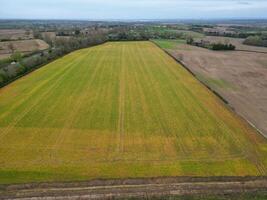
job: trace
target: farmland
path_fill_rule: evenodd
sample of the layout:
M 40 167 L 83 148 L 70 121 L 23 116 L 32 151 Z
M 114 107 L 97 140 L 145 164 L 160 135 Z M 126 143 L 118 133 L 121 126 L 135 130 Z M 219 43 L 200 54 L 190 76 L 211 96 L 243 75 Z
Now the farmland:
M 12 51 L 16 52 L 17 51 L 18 51 L 24 54 L 31 53 L 31 52 L 40 50 L 44 50 L 49 48 L 49 45 L 45 42 L 43 40 L 37 39 L 34 39 L 30 40 L 22 40 L 16 41 L 0 42 L 0 59 L 11 57 L 9 56 L 12 55 Z M 10 45 L 12 45 L 13 51 L 11 48 L 10 50 Z
M 196 80 L 192 75 L 155 45 L 150 42 L 115 42 L 76 51 L 65 56 L 14 82 L 0 90 L 0 183 L 16 183 L 27 182 L 84 180 L 102 178 L 153 177 L 164 176 L 226 176 L 267 175 L 267 141 L 235 114 L 228 109 L 219 98 Z
M 178 40 L 168 40 L 156 39 L 158 40 L 154 40 L 161 48 L 168 49 L 176 49 L 179 44 L 185 44 L 186 42 L 186 41 L 182 39 Z
M 222 37 L 210 36 L 206 36 L 206 37 L 202 39 L 212 42 L 219 43 L 217 42 L 226 43 L 230 43 L 236 46 L 236 50 L 246 51 L 257 52 L 263 52 L 267 53 L 267 49 L 266 47 L 252 46 L 243 44 L 244 40 L 245 39 L 237 38 Z
M 266 102 L 267 88 L 267 58 L 266 56 L 267 48 L 261 47 L 248 46 L 241 43 L 242 39 L 219 37 L 205 37 L 210 41 L 221 41 L 228 40 L 237 47 L 237 51 L 211 51 L 206 49 L 188 45 L 169 40 L 167 41 L 156 41 L 161 47 L 166 49 L 175 57 L 183 62 L 197 77 L 200 80 L 210 87 L 226 99 L 231 107 L 240 115 L 253 124 L 267 137 L 267 125 L 266 121 L 267 117 L 267 106 Z M 168 42 L 170 46 L 161 45 Z
M 24 40 L 33 39 L 33 35 L 32 31 L 25 30 L 23 29 L 0 29 L 0 41 L 15 40 Z

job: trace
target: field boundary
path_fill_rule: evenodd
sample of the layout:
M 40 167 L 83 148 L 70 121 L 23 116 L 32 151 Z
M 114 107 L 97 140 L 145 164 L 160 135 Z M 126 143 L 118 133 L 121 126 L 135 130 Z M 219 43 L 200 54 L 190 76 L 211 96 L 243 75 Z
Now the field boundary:
M 208 89 L 214 94 L 221 100 L 223 101 L 227 108 L 228 108 L 243 120 L 253 129 L 255 130 L 261 135 L 265 138 L 267 139 L 267 136 L 260 130 L 251 122 L 244 117 L 240 114 L 236 112 L 234 108 L 230 106 L 229 102 L 221 95 L 216 91 L 209 86 L 204 82 L 200 80 L 194 72 L 188 68 L 184 62 L 178 59 L 169 52 L 166 50 L 160 47 L 156 42 L 152 41 L 150 41 L 158 47 L 173 59 L 178 63 L 192 75 L 204 86 Z M 259 53 L 264 53 L 262 52 L 256 52 Z
M 84 182 L 60 183 L 47 183 L 11 185 L 0 185 L 0 199 L 7 199 L 5 198 L 14 199 L 46 199 L 49 197 L 60 199 L 78 199 L 82 198 L 91 199 L 102 199 L 138 197 L 172 196 L 191 195 L 197 195 L 226 194 L 250 192 L 267 192 L 267 177 L 168 177 L 164 178 L 150 178 L 128 179 L 95 180 Z
M 226 104 L 229 106 L 229 102 L 217 92 L 207 85 L 202 81 L 199 79 L 198 79 L 196 74 L 186 66 L 186 64 L 175 57 L 169 52 L 166 50 L 162 48 L 156 43 L 154 41 L 150 41 L 153 43 L 162 50 L 173 59 L 182 66 L 192 75 L 203 85 L 211 91 L 218 97 Z

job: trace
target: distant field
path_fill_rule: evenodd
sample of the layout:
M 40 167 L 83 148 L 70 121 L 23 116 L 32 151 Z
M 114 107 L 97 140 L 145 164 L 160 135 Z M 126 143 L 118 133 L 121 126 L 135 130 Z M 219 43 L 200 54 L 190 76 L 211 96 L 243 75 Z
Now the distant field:
M 227 109 L 221 101 L 201 84 L 187 71 L 151 42 L 115 42 L 77 51 L 55 61 L 1 89 L 0 90 L 0 183 L 85 180 L 99 178 L 153 177 L 158 176 L 226 176 L 267 175 L 267 141 L 233 113 Z
M 186 41 L 181 39 L 179 40 L 173 40 L 161 39 L 158 39 L 154 40 L 160 47 L 168 49 L 172 49 L 176 48 L 178 44 L 185 44 L 186 42 Z
M 254 46 L 248 45 L 243 44 L 243 43 L 245 39 L 237 38 L 224 37 L 214 36 L 207 36 L 202 39 L 207 40 L 211 42 L 212 42 L 230 43 L 236 46 L 236 50 L 249 51 L 262 52 L 266 52 L 267 54 L 267 48 L 265 47 Z
M 29 39 L 33 39 L 33 35 L 32 31 L 28 31 L 24 29 L 0 29 L 0 41 L 3 40 L 20 40 Z
M 186 36 L 190 36 L 194 38 L 201 38 L 205 37 L 205 35 L 201 33 L 196 32 L 188 30 L 177 30 L 178 33 L 183 33 L 185 37 Z
M 49 45 L 45 42 L 43 40 L 37 39 L 33 39 L 31 40 L 24 40 L 14 41 L 0 42 L 0 59 L 9 57 L 12 53 L 12 49 L 10 48 L 10 44 L 13 46 L 14 50 L 14 51 L 18 51 L 22 53 L 29 53 L 38 50 L 43 50 L 49 48 Z

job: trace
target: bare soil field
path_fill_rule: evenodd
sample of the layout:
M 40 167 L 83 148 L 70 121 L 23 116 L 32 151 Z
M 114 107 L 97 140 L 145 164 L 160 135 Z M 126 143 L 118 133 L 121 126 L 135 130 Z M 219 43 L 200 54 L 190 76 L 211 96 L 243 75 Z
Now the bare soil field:
M 56 183 L 24 184 L 18 185 L 0 185 L 0 199 L 14 199 L 24 200 L 28 199 L 35 200 L 62 199 L 110 199 L 137 198 L 152 199 L 157 197 L 176 196 L 174 197 L 187 196 L 206 196 L 213 195 L 213 196 L 250 193 L 265 193 L 267 190 L 267 181 L 266 177 L 215 177 L 211 178 L 201 177 L 168 177 L 164 178 L 131 179 L 95 180 L 84 182 Z
M 26 40 L 14 41 L 0 42 L 0 59 L 9 57 L 12 53 L 12 48 L 14 49 L 13 52 L 18 51 L 22 53 L 29 53 L 38 50 L 43 50 L 48 48 L 49 46 L 47 43 L 42 40 L 38 39 L 35 39 L 31 40 Z
M 42 36 L 43 38 L 48 37 L 49 39 L 53 39 L 56 38 L 56 32 L 42 32 Z
M 263 53 L 247 52 L 238 51 L 224 52 L 213 51 L 185 44 L 177 44 L 175 49 L 168 50 L 171 54 L 183 63 L 197 76 L 197 78 L 221 95 L 238 114 L 254 125 L 267 138 L 267 55 Z M 267 48 L 259 48 L 267 51 Z M 250 47 L 256 49 L 257 47 Z
M 230 43 L 236 46 L 236 50 L 245 51 L 249 51 L 262 52 L 266 52 L 267 54 L 267 48 L 265 47 L 260 47 L 247 45 L 243 44 L 244 39 L 238 38 L 221 37 L 213 36 L 207 36 L 203 39 L 206 40 L 213 42 Z
M 32 31 L 28 31 L 24 29 L 0 29 L 0 40 L 20 40 L 33 39 L 33 35 Z

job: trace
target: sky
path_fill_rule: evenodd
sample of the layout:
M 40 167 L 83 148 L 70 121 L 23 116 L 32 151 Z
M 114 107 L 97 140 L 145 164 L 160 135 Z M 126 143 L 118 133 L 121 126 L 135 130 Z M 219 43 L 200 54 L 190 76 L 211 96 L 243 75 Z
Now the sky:
M 236 18 L 240 19 L 245 18 L 267 18 L 267 0 L 0 0 L 0 19 L 77 19 L 92 20 L 115 19 L 131 20 L 132 19 L 221 19 Z

